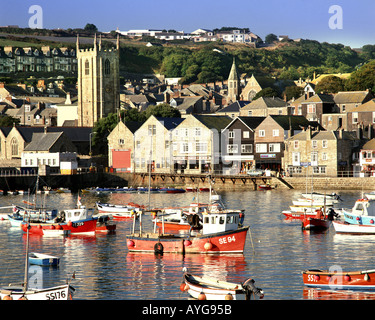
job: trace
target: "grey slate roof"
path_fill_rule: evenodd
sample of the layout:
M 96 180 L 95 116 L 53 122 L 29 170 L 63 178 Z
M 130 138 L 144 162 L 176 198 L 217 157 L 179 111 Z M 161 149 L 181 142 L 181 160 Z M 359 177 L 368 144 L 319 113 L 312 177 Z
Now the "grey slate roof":
M 33 133 L 32 137 L 32 141 L 24 148 L 24 151 L 49 151 L 63 133 L 61 132 L 48 132 L 46 133 L 42 132 L 44 133 Z

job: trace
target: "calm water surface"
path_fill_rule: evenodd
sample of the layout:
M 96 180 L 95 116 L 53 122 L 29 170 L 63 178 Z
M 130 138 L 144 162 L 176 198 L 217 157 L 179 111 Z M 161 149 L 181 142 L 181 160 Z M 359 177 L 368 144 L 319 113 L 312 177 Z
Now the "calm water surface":
M 270 191 L 218 191 L 226 207 L 246 210 L 245 224 L 251 227 L 243 255 L 195 255 L 165 254 L 159 257 L 152 254 L 128 253 L 125 235 L 131 232 L 132 222 L 122 221 L 117 222 L 117 232 L 111 235 L 75 236 L 50 238 L 30 235 L 30 251 L 45 253 L 60 256 L 60 265 L 56 268 L 39 268 L 37 273 L 44 286 L 53 286 L 66 281 L 75 271 L 76 277 L 72 283 L 76 290 L 75 299 L 138 300 L 143 299 L 160 300 L 179 299 L 186 300 L 189 295 L 178 290 L 182 279 L 182 268 L 186 267 L 193 274 L 215 276 L 223 280 L 240 282 L 250 277 L 256 280 L 256 285 L 264 290 L 266 299 L 282 300 L 287 299 L 299 300 L 308 298 L 319 299 L 371 299 L 375 297 L 371 294 L 352 292 L 337 293 L 308 289 L 303 285 L 301 272 L 306 269 L 316 268 L 327 269 L 331 266 L 338 265 L 344 270 L 375 269 L 374 252 L 373 245 L 375 240 L 375 236 L 336 235 L 332 225 L 328 231 L 319 233 L 302 231 L 300 221 L 287 222 L 281 212 L 288 209 L 294 199 L 298 198 L 302 191 L 288 190 L 272 190 Z M 9 222 L 4 221 L 0 223 L 0 285 L 23 281 L 26 236 L 19 229 L 10 227 Z M 116 204 L 131 202 L 148 205 L 148 194 L 111 194 L 107 195 L 83 194 L 81 203 L 94 208 L 95 201 L 110 202 Z M 194 193 L 183 194 L 151 194 L 151 204 L 154 207 L 188 205 L 193 199 Z M 55 194 L 46 196 L 47 206 L 60 209 L 71 208 L 76 204 L 77 194 Z M 343 191 L 340 207 L 351 207 L 360 196 L 360 191 Z M 24 196 L 9 195 L 1 197 L 1 206 L 12 204 L 21 204 Z M 152 230 L 151 218 L 148 214 L 143 220 L 143 230 Z M 199 200 L 203 202 L 208 200 L 208 193 L 202 193 Z

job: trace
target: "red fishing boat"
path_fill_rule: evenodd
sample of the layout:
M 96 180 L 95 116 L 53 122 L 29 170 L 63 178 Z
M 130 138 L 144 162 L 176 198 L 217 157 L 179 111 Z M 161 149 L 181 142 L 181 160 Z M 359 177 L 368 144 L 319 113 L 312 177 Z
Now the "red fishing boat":
M 31 234 L 36 234 L 43 235 L 45 230 L 69 230 L 71 234 L 95 234 L 97 226 L 97 218 L 93 218 L 94 208 L 89 208 L 81 207 L 76 209 L 70 209 L 59 212 L 58 217 L 55 218 L 54 221 L 45 221 L 33 222 L 29 223 L 23 222 L 21 225 L 22 230 L 27 233 L 27 226 L 30 225 L 29 232 Z
M 133 227 L 133 233 L 127 236 L 127 247 L 130 252 L 144 252 L 167 253 L 201 253 L 205 254 L 210 253 L 243 253 L 246 240 L 246 236 L 249 228 L 248 226 L 242 227 L 244 216 L 242 210 L 225 210 L 221 209 L 216 212 L 211 211 L 203 214 L 202 228 L 200 232 L 195 232 L 191 231 L 188 235 L 172 234 L 165 234 L 163 230 L 160 234 L 156 232 L 150 233 L 142 233 L 141 229 L 138 234 L 134 232 L 134 224 Z
M 370 290 L 375 289 L 375 270 L 369 270 L 350 272 L 342 272 L 344 271 L 337 272 L 333 271 L 311 270 L 303 271 L 303 281 L 306 286 L 313 287 L 336 289 L 359 289 L 364 290 L 362 289 Z

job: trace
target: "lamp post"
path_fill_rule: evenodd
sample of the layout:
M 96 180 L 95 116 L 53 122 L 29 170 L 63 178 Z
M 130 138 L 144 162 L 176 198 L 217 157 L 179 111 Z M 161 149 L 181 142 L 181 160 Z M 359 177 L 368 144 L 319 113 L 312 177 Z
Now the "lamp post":
M 90 133 L 89 134 L 89 155 L 92 156 L 92 135 L 96 133 L 97 132 L 92 132 Z

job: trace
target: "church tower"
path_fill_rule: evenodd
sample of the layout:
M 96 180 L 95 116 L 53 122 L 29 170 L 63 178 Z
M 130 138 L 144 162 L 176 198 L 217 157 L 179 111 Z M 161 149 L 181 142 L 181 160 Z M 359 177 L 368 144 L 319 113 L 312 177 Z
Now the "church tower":
M 230 101 L 234 102 L 238 100 L 240 95 L 240 82 L 236 67 L 235 60 L 236 59 L 233 59 L 233 63 L 230 72 L 228 80 L 228 96 L 227 98 L 228 102 Z
M 101 36 L 98 42 L 95 34 L 94 43 L 94 47 L 89 49 L 79 49 L 79 37 L 77 36 L 76 48 L 78 65 L 78 126 L 93 127 L 98 120 L 105 117 L 110 113 L 116 113 L 120 105 L 119 94 L 119 38 L 117 38 L 116 48 L 106 50 L 102 49 Z

